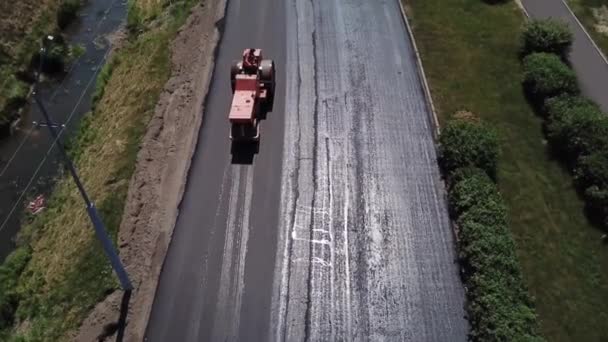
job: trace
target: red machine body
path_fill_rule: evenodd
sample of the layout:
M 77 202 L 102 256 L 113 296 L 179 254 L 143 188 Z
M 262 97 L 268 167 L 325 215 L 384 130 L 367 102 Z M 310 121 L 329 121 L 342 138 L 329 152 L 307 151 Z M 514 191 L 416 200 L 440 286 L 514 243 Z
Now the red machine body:
M 273 60 L 263 60 L 261 49 L 246 49 L 243 53 L 242 60 L 234 62 L 231 69 L 231 82 L 233 97 L 229 117 L 231 128 L 230 138 L 234 141 L 259 141 L 259 121 L 260 111 L 265 110 L 272 106 L 274 96 L 275 80 L 275 69 Z

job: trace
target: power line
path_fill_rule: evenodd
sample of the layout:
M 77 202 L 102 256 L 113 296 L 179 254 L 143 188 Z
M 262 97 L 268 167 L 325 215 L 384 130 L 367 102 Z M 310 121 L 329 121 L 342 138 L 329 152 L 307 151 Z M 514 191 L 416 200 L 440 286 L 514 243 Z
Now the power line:
M 7 162 L 6 164 L 0 173 L 0 177 L 2 177 L 8 169 L 19 152 L 33 131 L 35 127 L 31 127 L 27 132 L 26 136 L 24 137 L 19 145 Z
M 83 99 L 86 93 L 92 84 L 94 80 L 99 72 L 101 66 L 106 59 L 109 54 L 109 50 L 97 65 L 95 72 L 88 82 L 86 86 L 80 96 L 78 101 L 71 112 L 61 130 L 60 130 L 56 139 L 54 139 L 50 147 L 47 151 L 45 155 L 32 176 L 29 180 L 25 188 L 21 193 L 18 199 L 5 219 L 0 227 L 0 233 L 5 229 L 7 224 L 15 210 L 20 205 L 23 198 L 27 192 L 53 149 L 61 137 Z
M 14 152 L 9 159 L 6 164 L 0 172 L 0 177 L 2 177 L 9 168 L 19 152 L 20 152 L 24 145 L 31 135 L 35 128 L 36 127 L 31 127 L 26 134 Z M 118 0 L 113 0 L 111 4 L 107 7 L 102 18 L 98 22 L 93 32 L 93 36 L 96 36 L 102 24 L 107 18 L 108 13 Z M 68 77 L 65 77 L 59 84 L 50 96 L 49 101 L 53 101 L 59 92 L 62 88 Z M 69 68 L 67 74 L 68 75 L 79 65 L 81 60 L 83 57 L 81 54 L 76 60 Z
M 63 146 L 59 140 L 59 136 L 56 130 L 57 125 L 53 122 L 51 117 L 38 97 L 34 92 L 34 99 L 39 107 L 43 115 L 50 132 L 57 142 L 57 146 L 66 166 L 72 177 L 86 205 L 86 209 L 98 239 L 101 243 L 105 253 L 121 283 L 123 290 L 130 291 L 133 289 L 132 284 L 126 271 L 111 240 L 95 206 L 91 201 L 84 187 L 72 162 Z M 63 131 L 65 126 L 61 125 Z
M 53 36 L 47 36 L 42 43 L 40 62 L 39 68 L 33 93 L 33 99 L 38 106 L 44 118 L 45 122 L 53 138 L 53 142 L 39 165 L 8 215 L 0 227 L 0 233 L 6 226 L 6 224 L 12 216 L 18 205 L 22 203 L 23 198 L 29 189 L 53 149 L 56 145 L 86 205 L 86 209 L 94 229 L 97 238 L 100 242 L 111 265 L 119 279 L 122 288 L 128 295 L 132 291 L 133 287 L 116 249 L 111 240 L 95 206 L 90 200 L 74 166 L 60 140 L 61 136 L 74 115 L 84 96 L 101 70 L 101 66 L 106 60 L 111 50 L 107 50 L 103 57 L 97 65 L 94 73 L 90 79 L 69 116 L 64 124 L 60 125 L 55 124 L 52 119 L 41 100 L 37 95 L 37 87 L 47 49 L 47 43 L 53 40 Z M 59 133 L 55 128 L 60 127 Z

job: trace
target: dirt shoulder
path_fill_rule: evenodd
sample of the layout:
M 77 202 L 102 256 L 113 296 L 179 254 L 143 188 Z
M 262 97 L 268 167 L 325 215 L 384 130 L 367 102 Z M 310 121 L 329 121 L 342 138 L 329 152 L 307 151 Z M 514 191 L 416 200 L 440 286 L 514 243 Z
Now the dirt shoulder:
M 213 52 L 218 43 L 220 35 L 214 24 L 223 18 L 226 0 L 205 0 L 203 5 L 194 6 L 189 18 L 172 44 L 172 75 L 163 90 L 139 152 L 135 174 L 131 179 L 126 206 L 120 229 L 118 241 L 121 257 L 135 287 L 130 298 L 124 341 L 142 341 L 153 302 L 159 276 L 171 238 L 178 212 L 178 206 L 183 195 L 188 172 L 197 141 L 202 118 L 204 101 L 213 71 L 214 59 Z M 79 341 L 105 340 L 115 335 L 123 292 L 117 291 L 98 304 L 84 322 L 74 340 Z

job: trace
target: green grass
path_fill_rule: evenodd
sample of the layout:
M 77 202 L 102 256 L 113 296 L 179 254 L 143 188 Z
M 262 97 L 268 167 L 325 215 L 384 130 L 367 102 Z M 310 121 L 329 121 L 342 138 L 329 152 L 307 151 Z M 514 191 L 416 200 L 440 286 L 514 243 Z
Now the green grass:
M 600 242 L 601 232 L 590 225 L 583 213 L 583 203 L 575 192 L 570 174 L 548 155 L 542 131 L 541 122 L 525 99 L 521 85 L 522 69 L 519 57 L 519 33 L 525 19 L 513 2 L 505 5 L 488 5 L 480 0 L 404 0 L 411 19 L 441 123 L 445 122 L 455 111 L 463 109 L 471 111 L 498 129 L 502 152 L 499 163 L 498 178 L 500 189 L 510 209 L 511 228 L 517 244 L 518 254 L 530 292 L 534 297 L 541 324 L 541 333 L 550 341 L 593 341 L 608 340 L 608 248 Z
M 172 1 L 170 15 L 155 23 L 154 27 L 138 35 L 131 36 L 129 42 L 117 53 L 100 74 L 98 79 L 94 110 L 82 121 L 78 133 L 70 142 L 70 154 L 74 157 L 80 176 L 97 206 L 107 228 L 115 240 L 121 221 L 130 179 L 135 169 L 137 155 L 141 141 L 162 89 L 170 75 L 170 43 L 194 2 L 193 0 Z M 0 340 L 23 341 L 65 341 L 69 333 L 77 329 L 90 310 L 109 293 L 118 288 L 118 283 L 93 232 L 81 199 L 72 180 L 68 177 L 60 179 L 48 201 L 48 208 L 40 215 L 28 218 L 19 238 L 19 244 L 29 252 L 26 265 L 9 274 L 10 280 L 16 282 L 16 293 L 9 293 L 13 301 L 16 295 L 18 303 L 14 315 L 15 323 L 0 332 Z M 3 291 L 0 287 L 0 310 Z
M 568 2 L 578 18 L 583 24 L 590 35 L 606 56 L 608 53 L 608 0 L 568 0 Z M 605 6 L 604 11 L 600 10 L 602 6 Z M 598 16 L 597 13 L 602 13 L 603 15 Z

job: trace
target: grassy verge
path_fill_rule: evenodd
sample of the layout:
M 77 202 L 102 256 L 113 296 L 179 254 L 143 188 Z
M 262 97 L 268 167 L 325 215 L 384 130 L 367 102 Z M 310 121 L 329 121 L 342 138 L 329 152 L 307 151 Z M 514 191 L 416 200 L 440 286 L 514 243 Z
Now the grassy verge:
M 605 55 L 608 55 L 608 0 L 568 0 L 569 5 L 575 13 L 577 17 L 581 22 Z
M 5 319 L 4 327 L 0 321 L 0 340 L 27 341 L 64 341 L 68 333 L 77 328 L 90 310 L 110 292 L 117 288 L 117 282 L 98 242 L 95 237 L 81 199 L 72 180 L 65 177 L 59 180 L 49 202 L 49 207 L 40 215 L 28 218 L 20 236 L 20 246 L 0 269 L 0 278 L 13 282 L 9 289 L 0 286 L 0 320 Z M 136 1 L 132 4 L 139 9 L 138 23 L 142 30 L 132 34 L 128 42 L 117 52 L 98 77 L 98 89 L 94 109 L 82 123 L 79 132 L 69 145 L 81 177 L 101 213 L 107 227 L 115 238 L 121 220 L 130 178 L 134 170 L 137 152 L 146 127 L 162 89 L 170 74 L 170 43 L 194 2 L 190 0 L 172 1 Z M 151 13 L 156 15 L 153 23 Z
M 533 296 L 539 316 L 542 334 L 549 341 L 595 341 L 608 337 L 608 306 L 599 303 L 608 303 L 608 250 L 599 240 L 601 233 L 590 225 L 584 215 L 584 205 L 577 195 L 570 174 L 549 157 L 542 132 L 541 121 L 526 101 L 521 84 L 522 67 L 519 58 L 519 33 L 524 19 L 518 8 L 512 3 L 492 6 L 477 0 L 405 0 L 410 17 L 442 124 L 457 110 L 465 109 L 475 113 L 498 129 L 502 150 L 498 173 L 498 181 L 501 193 L 510 209 L 509 217 L 525 279 Z
M 46 34 L 54 34 L 74 19 L 81 4 L 80 0 L 22 0 L 20 1 L 3 1 L 0 5 L 0 125 L 5 125 L 16 117 L 18 109 L 23 105 L 29 90 L 29 85 L 26 81 L 32 59 L 39 49 L 40 39 Z

